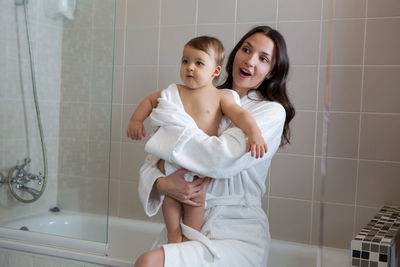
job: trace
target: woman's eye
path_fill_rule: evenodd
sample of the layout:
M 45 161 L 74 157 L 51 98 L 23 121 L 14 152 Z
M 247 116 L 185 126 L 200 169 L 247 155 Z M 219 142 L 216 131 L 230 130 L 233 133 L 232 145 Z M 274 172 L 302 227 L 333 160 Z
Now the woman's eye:
M 242 50 L 243 52 L 248 53 L 249 51 L 250 50 L 246 47 L 243 47 Z
M 260 58 L 262 62 L 269 63 L 269 59 L 265 57 L 262 57 Z

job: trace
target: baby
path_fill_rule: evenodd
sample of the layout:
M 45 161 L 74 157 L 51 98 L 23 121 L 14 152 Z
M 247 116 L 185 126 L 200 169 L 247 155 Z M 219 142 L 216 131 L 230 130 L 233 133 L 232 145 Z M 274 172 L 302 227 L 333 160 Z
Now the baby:
M 239 106 L 235 101 L 233 95 L 237 93 L 233 91 L 229 93 L 223 90 L 219 90 L 213 86 L 213 80 L 220 75 L 222 68 L 222 64 L 224 57 L 224 48 L 222 44 L 218 39 L 207 36 L 201 36 L 193 39 L 186 43 L 184 47 L 181 62 L 180 77 L 184 84 L 171 84 L 166 90 L 177 92 L 186 113 L 192 117 L 198 127 L 211 136 L 217 135 L 220 122 L 224 114 L 225 115 L 248 135 L 247 152 L 251 152 L 251 156 L 258 158 L 263 156 L 267 151 L 267 146 L 255 121 L 250 114 Z M 160 91 L 148 96 L 138 105 L 131 118 L 127 131 L 127 136 L 135 140 L 139 140 L 147 135 L 146 134 L 143 122 L 158 105 L 158 99 L 164 94 Z M 182 208 L 182 204 L 171 197 L 166 196 L 163 203 L 163 214 L 168 234 L 168 243 L 175 243 L 185 241 L 180 227 L 180 223 Z M 204 215 L 204 204 L 200 207 L 196 207 L 188 205 L 183 205 L 183 223 L 188 226 L 200 232 L 202 220 Z M 198 199 L 192 199 L 196 202 L 204 203 L 205 195 Z

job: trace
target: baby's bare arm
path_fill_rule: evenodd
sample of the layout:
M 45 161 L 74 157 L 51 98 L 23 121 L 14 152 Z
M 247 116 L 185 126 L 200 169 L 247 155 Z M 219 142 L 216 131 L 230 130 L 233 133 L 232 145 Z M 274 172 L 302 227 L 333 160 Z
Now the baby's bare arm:
M 161 95 L 161 91 L 152 94 L 148 96 L 143 100 L 141 102 L 136 109 L 132 115 L 127 130 L 127 136 L 135 140 L 140 140 L 142 136 L 145 137 L 146 133 L 143 125 L 143 121 L 149 116 L 152 111 L 152 109 L 157 107 L 158 102 L 157 100 Z
M 244 131 L 248 135 L 248 140 L 247 151 L 251 151 L 252 156 L 255 156 L 256 158 L 261 157 L 267 152 L 267 145 L 266 145 L 261 132 L 254 118 L 245 110 L 238 105 L 234 100 L 232 96 L 224 93 L 221 97 L 221 107 L 222 111 L 233 123 Z

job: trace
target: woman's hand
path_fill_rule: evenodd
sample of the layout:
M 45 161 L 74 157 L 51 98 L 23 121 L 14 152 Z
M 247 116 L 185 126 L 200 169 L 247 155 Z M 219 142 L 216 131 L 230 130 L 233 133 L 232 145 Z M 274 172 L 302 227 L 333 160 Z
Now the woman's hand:
M 188 172 L 188 171 L 184 169 L 180 169 L 166 177 L 157 179 L 155 185 L 160 194 L 164 194 L 169 196 L 184 204 L 186 204 L 197 207 L 202 206 L 202 203 L 198 203 L 191 200 L 204 194 L 207 188 L 205 185 L 209 183 L 204 183 L 208 178 L 196 178 L 191 182 L 187 182 L 184 178 L 184 174 Z

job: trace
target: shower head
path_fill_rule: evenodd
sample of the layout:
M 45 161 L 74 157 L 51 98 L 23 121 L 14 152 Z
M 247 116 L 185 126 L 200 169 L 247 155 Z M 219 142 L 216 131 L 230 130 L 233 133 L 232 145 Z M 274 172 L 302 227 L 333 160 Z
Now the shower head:
M 28 0 L 15 0 L 15 5 L 18 6 L 28 4 Z

